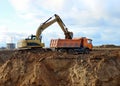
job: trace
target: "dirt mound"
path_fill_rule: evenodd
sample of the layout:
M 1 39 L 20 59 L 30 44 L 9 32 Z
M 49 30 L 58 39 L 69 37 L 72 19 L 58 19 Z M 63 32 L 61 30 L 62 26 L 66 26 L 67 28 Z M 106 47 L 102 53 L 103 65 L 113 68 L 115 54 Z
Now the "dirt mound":
M 12 54 L 15 52 L 13 50 L 9 51 L 11 50 L 0 50 L 0 66 L 5 63 L 8 59 L 12 57 Z
M 114 50 L 112 51 L 93 51 L 89 54 L 88 55 L 84 54 L 74 55 L 64 53 L 52 52 L 47 52 L 43 53 L 37 52 L 21 52 L 15 51 L 17 52 L 10 53 L 6 55 L 5 54 L 3 55 L 4 52 L 2 52 L 2 57 L 0 53 L 0 58 L 4 58 L 4 55 L 6 59 L 0 61 L 1 66 L 0 67 L 0 86 L 46 86 L 120 86 L 120 53 L 118 50 Z

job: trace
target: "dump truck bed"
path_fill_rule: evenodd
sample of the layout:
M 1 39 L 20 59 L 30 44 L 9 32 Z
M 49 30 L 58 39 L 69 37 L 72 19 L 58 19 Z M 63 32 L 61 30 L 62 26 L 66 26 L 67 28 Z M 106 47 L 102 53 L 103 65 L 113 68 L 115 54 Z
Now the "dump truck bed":
M 81 38 L 77 39 L 52 39 L 50 43 L 50 47 L 53 48 L 60 48 L 64 47 L 65 48 L 66 47 L 67 48 L 71 47 L 70 48 L 74 47 L 72 48 L 76 47 L 80 47 L 81 43 Z

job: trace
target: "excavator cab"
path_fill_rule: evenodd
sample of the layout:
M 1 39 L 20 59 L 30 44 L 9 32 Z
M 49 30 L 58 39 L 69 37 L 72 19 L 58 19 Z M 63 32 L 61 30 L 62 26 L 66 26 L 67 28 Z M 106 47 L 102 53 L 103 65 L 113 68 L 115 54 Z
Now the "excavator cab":
M 41 39 L 39 39 L 35 36 L 37 35 L 29 35 L 31 36 L 27 36 L 29 37 L 27 38 L 24 40 L 25 39 L 18 41 L 17 46 L 19 48 L 41 48 L 45 46 L 44 43 L 41 43 Z
M 32 34 L 33 35 L 27 36 L 29 37 L 24 40 L 35 40 L 36 38 L 36 36 Z

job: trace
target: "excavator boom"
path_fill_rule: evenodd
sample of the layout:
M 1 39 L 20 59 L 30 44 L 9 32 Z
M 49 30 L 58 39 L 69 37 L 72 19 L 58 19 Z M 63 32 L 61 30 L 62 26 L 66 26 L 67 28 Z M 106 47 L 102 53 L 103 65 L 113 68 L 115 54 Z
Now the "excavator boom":
M 73 33 L 68 31 L 67 27 L 65 25 L 61 19 L 57 14 L 53 15 L 55 16 L 55 19 L 51 20 L 53 18 L 51 17 L 39 26 L 37 30 L 36 35 L 36 36 L 38 40 L 40 36 L 43 31 L 48 27 L 54 23 L 57 22 L 61 28 L 64 33 L 65 37 L 65 39 L 72 39 L 73 35 Z

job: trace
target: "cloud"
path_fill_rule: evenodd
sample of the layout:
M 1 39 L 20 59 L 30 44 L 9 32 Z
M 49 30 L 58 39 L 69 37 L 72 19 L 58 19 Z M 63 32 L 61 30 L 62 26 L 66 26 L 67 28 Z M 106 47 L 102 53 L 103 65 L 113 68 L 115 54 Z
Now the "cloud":
M 28 24 L 31 28 L 32 25 L 38 25 L 46 20 L 51 16 L 56 13 L 59 14 L 63 21 L 69 29 L 71 31 L 73 31 L 76 37 L 83 36 L 87 36 L 95 40 L 93 41 L 97 44 L 104 42 L 110 42 L 115 43 L 119 41 L 118 37 L 120 33 L 119 34 L 120 29 L 119 31 L 120 23 L 119 25 L 120 19 L 120 11 L 119 6 L 120 0 L 75 0 L 35 0 L 22 0 L 18 1 L 14 0 L 9 0 L 16 11 L 17 15 L 22 18 L 29 21 Z M 50 29 L 48 29 L 42 34 L 46 36 L 45 38 L 63 37 L 62 30 L 60 33 L 60 28 L 58 28 L 60 26 L 52 26 L 54 27 L 49 27 Z M 57 28 L 59 29 L 51 30 L 50 30 L 52 28 Z M 110 35 L 113 34 L 116 33 L 115 35 Z M 62 34 L 58 36 L 57 34 Z M 109 40 L 112 38 L 113 38 L 113 40 Z M 52 33 L 54 34 L 51 34 Z
M 41 0 L 37 0 L 34 4 L 37 5 L 38 8 L 41 8 L 45 10 L 53 10 L 51 11 L 61 10 L 64 4 L 64 0 L 45 0 L 47 1 L 43 0 L 45 1 Z
M 17 45 L 18 40 L 19 40 L 27 38 L 28 34 L 24 33 L 20 33 L 12 32 L 2 32 L 4 33 L 0 33 L 1 37 L 0 38 L 0 47 L 6 47 L 6 44 L 9 43 L 15 43 L 17 47 Z
M 102 19 L 107 20 L 109 18 L 114 18 L 116 16 L 120 17 L 119 16 L 118 12 L 119 14 L 120 12 L 118 5 L 119 6 L 118 2 L 119 3 L 120 1 L 118 0 L 105 0 L 107 1 L 103 0 L 76 0 L 78 1 L 70 0 L 72 1 L 66 0 L 67 1 L 63 0 L 35 0 L 37 1 L 29 0 L 22 0 L 18 1 L 14 0 L 10 0 L 11 3 L 15 10 L 17 10 L 17 11 L 21 17 L 28 19 L 30 18 L 33 19 L 42 18 L 41 20 L 43 19 L 42 17 L 46 18 L 46 16 L 50 16 L 54 14 L 55 13 L 57 13 L 68 18 L 74 19 L 74 21 L 78 21 L 82 24 L 84 25 L 90 23 L 93 24 L 95 22 L 92 21 L 97 21 L 98 21 Z M 83 21 L 83 23 L 80 22 Z M 93 22 L 93 23 L 91 23 L 91 22 Z
M 35 15 L 35 13 L 38 14 L 42 14 L 42 16 L 47 12 L 49 15 L 49 12 L 53 11 L 57 11 L 58 9 L 58 13 L 61 9 L 64 9 L 62 8 L 64 4 L 64 0 L 43 0 L 45 1 L 41 0 L 35 0 L 37 1 L 31 0 L 22 0 L 18 1 L 14 0 L 9 0 L 14 9 L 18 12 L 23 13 L 32 13 L 32 11 Z
M 2 32 L 4 33 L 0 33 L 1 37 L 0 38 L 0 42 L 8 43 L 11 42 L 15 42 L 23 38 L 27 37 L 27 34 L 23 33 L 9 32 Z
M 10 30 L 7 26 L 3 25 L 5 26 L 0 26 L 1 31 L 0 32 L 0 47 L 3 46 L 5 47 L 6 45 L 6 43 L 13 43 L 11 42 L 16 43 L 17 43 L 18 40 L 26 38 L 28 35 L 27 33 L 14 32 L 10 31 Z
M 15 9 L 17 11 L 25 11 L 29 9 L 29 1 L 31 0 L 9 0 L 12 5 Z

